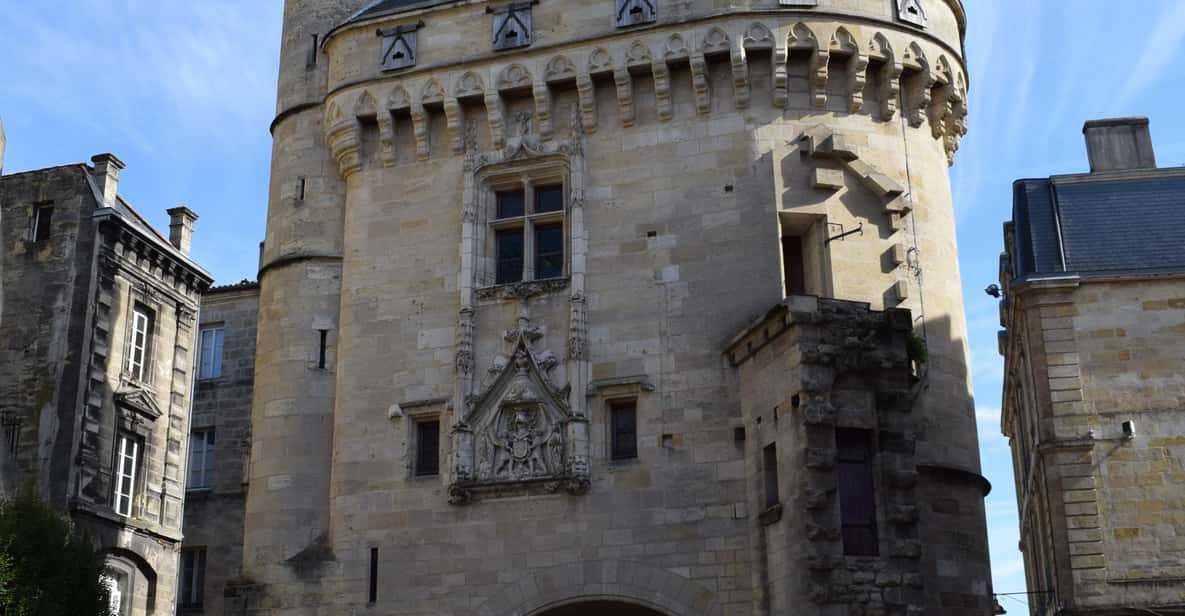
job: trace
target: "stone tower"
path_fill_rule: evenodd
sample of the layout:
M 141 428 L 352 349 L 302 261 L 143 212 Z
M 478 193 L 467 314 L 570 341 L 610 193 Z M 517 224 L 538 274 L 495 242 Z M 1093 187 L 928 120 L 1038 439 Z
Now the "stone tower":
M 948 170 L 966 127 L 965 15 L 959 0 L 743 0 L 723 10 L 713 3 L 628 0 L 513 2 L 289 0 L 286 5 L 267 235 L 260 269 L 261 295 L 243 574 L 233 590 L 258 614 L 338 614 L 372 607 L 389 614 L 511 615 L 620 614 L 988 614 L 991 602 L 984 511 Z

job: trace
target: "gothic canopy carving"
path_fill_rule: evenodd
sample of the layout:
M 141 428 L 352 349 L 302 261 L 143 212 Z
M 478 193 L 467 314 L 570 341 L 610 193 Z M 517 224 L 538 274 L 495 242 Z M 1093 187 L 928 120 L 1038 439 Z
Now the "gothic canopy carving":
M 538 329 L 531 327 L 527 319 L 521 317 L 518 328 L 504 334 L 511 350 L 497 357 L 487 372 L 486 385 L 481 392 L 469 399 L 465 415 L 453 430 L 455 461 L 455 479 L 450 488 L 450 502 L 463 504 L 481 497 L 565 490 L 572 493 L 583 493 L 588 487 L 588 454 L 587 419 L 572 413 L 567 402 L 569 387 L 558 388 L 549 376 L 559 362 L 551 352 L 531 348 L 540 337 Z

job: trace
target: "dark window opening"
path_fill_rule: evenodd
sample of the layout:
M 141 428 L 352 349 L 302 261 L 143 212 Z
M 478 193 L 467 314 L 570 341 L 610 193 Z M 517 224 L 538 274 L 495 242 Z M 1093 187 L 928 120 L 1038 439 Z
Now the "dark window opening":
M 782 253 L 785 276 L 785 287 L 787 295 L 800 295 L 806 293 L 803 245 L 802 238 L 798 236 L 784 236 L 782 240 Z
M 328 330 L 318 330 L 319 334 L 319 344 L 318 367 L 320 369 L 325 369 L 327 365 L 327 342 Z
M 35 207 L 33 218 L 32 241 L 37 242 L 48 240 L 50 238 L 52 230 L 52 218 L 54 210 L 53 206 L 44 205 Z
M 370 548 L 370 555 L 369 584 L 368 601 L 371 605 L 377 602 L 378 565 L 378 548 Z
M 496 194 L 496 218 L 500 219 L 505 218 L 520 217 L 525 214 L 525 195 L 522 189 L 506 191 L 498 191 Z
M 879 552 L 876 519 L 875 494 L 870 433 L 865 430 L 841 429 L 836 431 L 839 490 L 844 554 L 854 556 L 877 556 Z
M 178 606 L 184 608 L 200 608 L 203 604 L 203 597 L 204 577 L 206 565 L 206 548 L 182 548 L 181 553 L 181 570 L 180 593 L 178 600 Z
M 311 43 L 306 62 L 306 68 L 310 69 L 316 66 L 317 60 L 317 51 L 319 39 L 319 35 L 315 33 L 310 35 Z
M 523 275 L 524 247 L 524 234 L 522 228 L 498 230 L 495 237 L 497 266 L 496 273 L 496 284 L 504 284 L 522 281 Z
M 440 425 L 438 420 L 427 420 L 416 423 L 416 453 L 415 476 L 431 476 L 439 474 L 439 429 Z
M 763 465 L 764 485 L 765 507 L 768 508 L 778 505 L 780 501 L 776 444 L 772 443 L 763 448 Z
M 535 187 L 534 192 L 535 196 L 534 213 L 542 213 L 562 211 L 564 206 L 563 189 L 562 185 L 551 185 Z
M 297 200 L 301 202 L 305 200 L 306 195 L 306 191 L 307 181 L 305 177 L 300 177 L 298 183 L 298 193 Z
M 563 275 L 564 265 L 564 236 L 562 222 L 535 226 L 535 279 L 542 279 L 559 277 Z
M 636 401 L 625 401 L 612 404 L 610 408 L 611 420 L 611 460 L 623 460 L 638 458 L 637 440 Z

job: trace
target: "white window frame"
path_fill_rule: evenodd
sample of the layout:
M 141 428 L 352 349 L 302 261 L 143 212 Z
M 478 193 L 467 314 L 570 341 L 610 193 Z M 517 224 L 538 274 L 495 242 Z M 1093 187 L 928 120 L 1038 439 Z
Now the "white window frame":
M 190 451 L 187 484 L 187 490 L 205 490 L 210 488 L 210 480 L 212 475 L 216 440 L 214 427 L 192 431 L 190 439 Z
M 129 374 L 138 381 L 145 381 L 145 367 L 148 363 L 149 337 L 152 319 L 147 309 L 136 306 L 133 311 L 127 369 Z
M 199 379 L 214 379 L 222 376 L 222 360 L 225 332 L 224 325 L 206 327 L 201 330 L 199 364 Z
M 136 488 L 136 477 L 140 451 L 140 442 L 130 435 L 119 435 L 116 456 L 116 468 L 114 496 L 112 506 L 117 514 L 130 517 L 133 511 Z M 126 478 L 128 486 L 126 493 L 123 487 Z

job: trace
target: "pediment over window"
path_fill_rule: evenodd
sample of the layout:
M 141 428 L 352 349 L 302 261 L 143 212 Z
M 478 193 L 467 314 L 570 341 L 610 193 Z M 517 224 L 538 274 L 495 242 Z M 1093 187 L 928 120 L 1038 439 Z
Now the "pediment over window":
M 504 496 L 565 490 L 571 493 L 582 493 L 588 489 L 588 419 L 573 414 L 567 402 L 569 386 L 557 387 L 549 377 L 559 360 L 550 351 L 536 351 L 531 345 L 540 338 L 539 330 L 530 326 L 526 319 L 520 319 L 520 327 L 506 332 L 505 337 L 511 350 L 495 358 L 487 372 L 486 384 L 479 393 L 469 398 L 465 414 L 453 430 L 455 458 L 454 481 L 450 488 L 450 503 L 464 504 L 483 496 Z
M 133 386 L 126 386 L 114 394 L 114 400 L 119 416 L 121 428 L 138 433 L 144 433 L 150 430 L 151 426 L 163 413 L 153 394 L 145 389 Z

